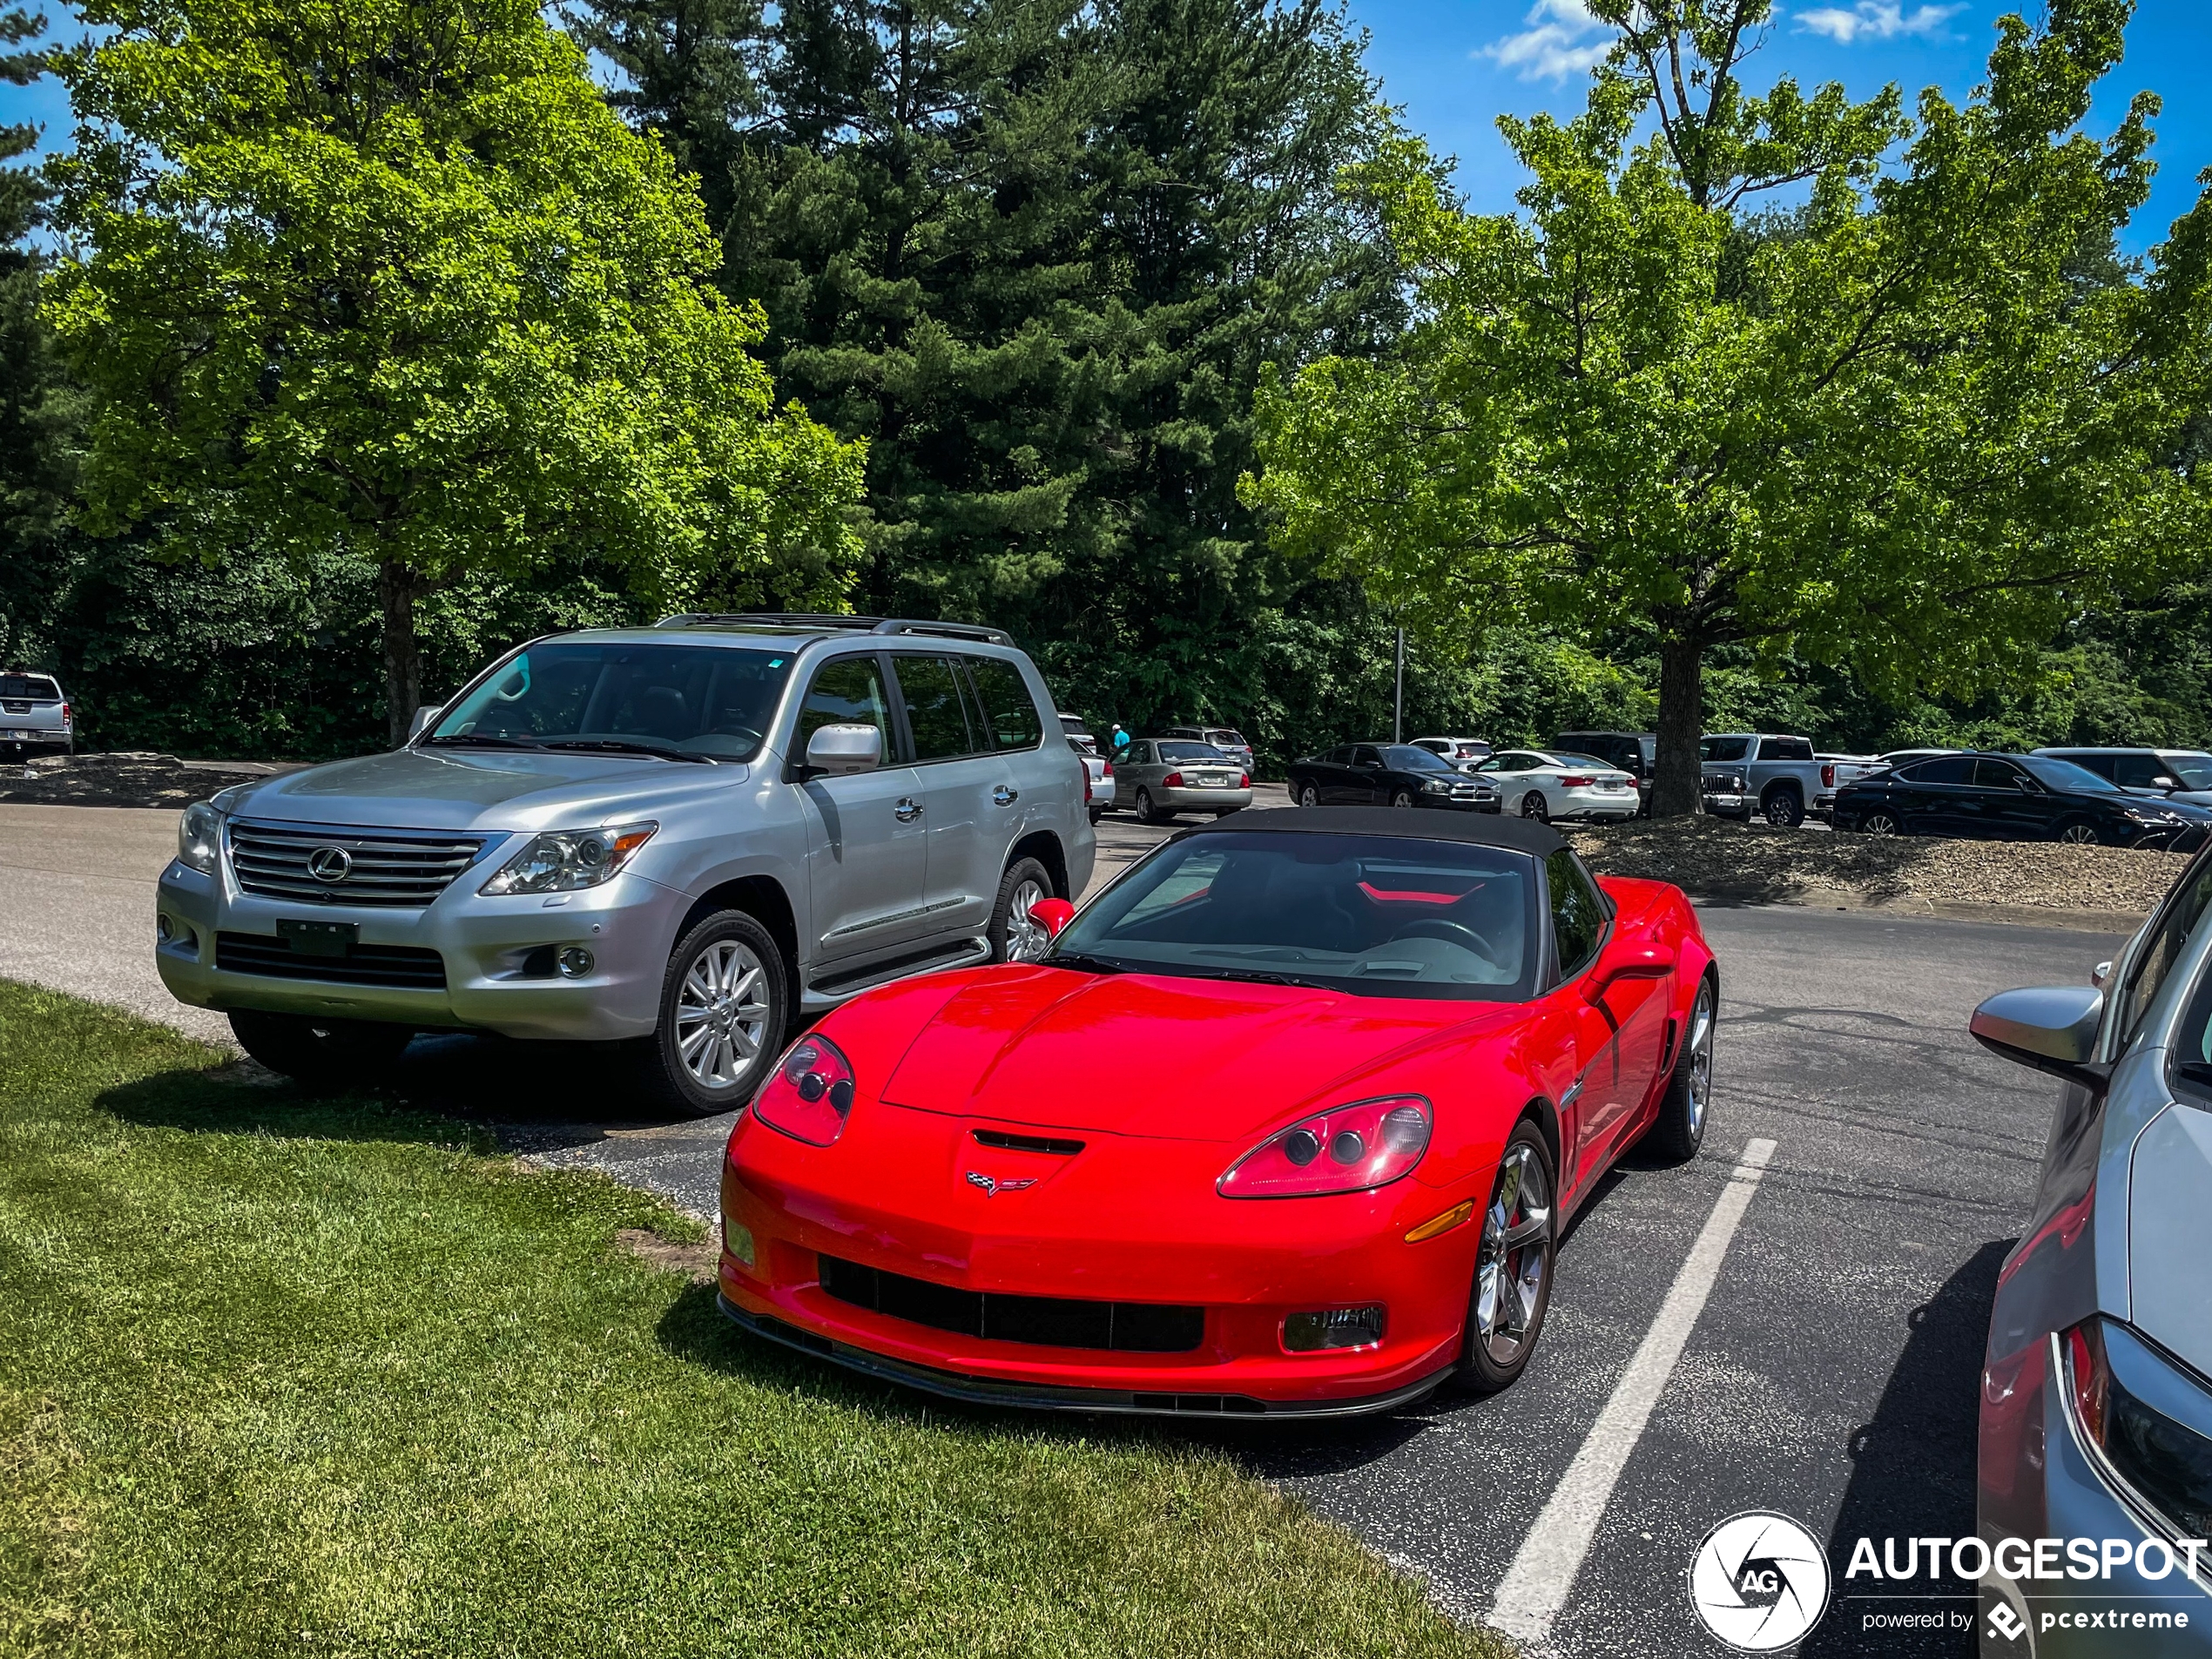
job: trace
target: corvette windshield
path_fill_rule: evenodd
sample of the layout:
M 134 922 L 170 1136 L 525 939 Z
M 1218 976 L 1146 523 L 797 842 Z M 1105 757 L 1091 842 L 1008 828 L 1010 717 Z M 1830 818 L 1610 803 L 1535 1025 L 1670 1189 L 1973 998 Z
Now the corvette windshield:
M 1053 956 L 1072 968 L 1304 984 L 1366 995 L 1489 1001 L 1527 1001 L 1533 980 L 1533 864 L 1520 853 L 1460 842 L 1298 832 L 1223 832 L 1194 835 L 1163 846 L 1084 910 L 1057 938 Z

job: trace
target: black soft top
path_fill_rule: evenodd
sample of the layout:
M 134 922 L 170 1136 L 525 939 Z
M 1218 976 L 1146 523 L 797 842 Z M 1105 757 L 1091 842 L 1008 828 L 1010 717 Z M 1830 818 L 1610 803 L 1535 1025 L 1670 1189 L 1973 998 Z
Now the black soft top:
M 1520 817 L 1372 806 L 1240 810 L 1181 832 L 1184 836 L 1227 832 L 1320 833 L 1366 835 L 1481 845 L 1511 850 L 1541 859 L 1568 846 L 1564 839 L 1548 824 Z

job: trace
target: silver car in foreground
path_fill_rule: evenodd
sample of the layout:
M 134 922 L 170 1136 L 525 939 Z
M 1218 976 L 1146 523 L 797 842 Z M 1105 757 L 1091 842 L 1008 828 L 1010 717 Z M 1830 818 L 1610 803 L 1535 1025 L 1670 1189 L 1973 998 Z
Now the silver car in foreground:
M 1972 1034 L 1991 1050 L 2064 1080 L 2033 1211 L 2001 1270 L 1992 1314 L 1979 1406 L 1979 1519 L 1987 1570 L 1981 1574 L 1981 1652 L 2004 1656 L 2212 1655 L 2212 851 L 2200 854 L 2116 963 L 2101 967 L 2094 984 L 2003 992 L 1973 1015 Z
M 1209 744 L 1191 739 L 1143 738 L 1133 740 L 1118 764 L 1116 782 L 1140 820 L 1148 824 L 1163 824 L 1185 811 L 1222 815 L 1250 806 L 1252 797 L 1249 770 L 1242 764 Z
M 1073 897 L 1088 882 L 1096 853 L 1079 759 L 1067 746 L 1036 666 L 995 630 L 861 617 L 683 616 L 647 629 L 577 632 L 534 641 L 500 659 L 441 710 L 425 711 L 405 748 L 239 786 L 187 809 L 158 887 L 156 958 L 162 980 L 182 1001 L 226 1011 L 242 1047 L 263 1063 L 300 1077 L 344 1077 L 396 1053 L 416 1030 L 483 1030 L 528 1038 L 624 1043 L 639 1086 L 662 1104 L 708 1113 L 744 1103 L 799 1020 L 872 986 L 927 969 L 1041 954 L 1048 937 L 1029 910 L 1045 896 Z

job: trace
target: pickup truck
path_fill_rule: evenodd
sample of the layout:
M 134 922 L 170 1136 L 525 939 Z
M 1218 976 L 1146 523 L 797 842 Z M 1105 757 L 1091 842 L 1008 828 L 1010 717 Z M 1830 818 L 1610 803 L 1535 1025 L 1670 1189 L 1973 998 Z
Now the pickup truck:
M 1702 771 L 1707 779 L 1726 775 L 1738 785 L 1729 792 L 1731 816 L 1739 799 L 1741 814 L 1747 819 L 1755 811 L 1776 826 L 1791 828 L 1801 823 L 1809 813 L 1825 818 L 1831 813 L 1838 780 L 1836 762 L 1822 762 L 1807 738 L 1777 734 L 1709 734 L 1701 740 Z

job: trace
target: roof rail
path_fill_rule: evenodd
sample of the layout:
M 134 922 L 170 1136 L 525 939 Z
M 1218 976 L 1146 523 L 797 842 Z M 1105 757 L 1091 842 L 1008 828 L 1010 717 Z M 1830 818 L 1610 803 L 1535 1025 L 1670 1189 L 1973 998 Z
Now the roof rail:
M 1011 646 L 1012 637 L 1003 631 L 982 625 L 934 620 L 821 613 L 765 612 L 758 613 L 685 613 L 664 617 L 655 626 L 670 628 L 698 624 L 738 624 L 864 631 L 888 635 L 906 634 L 967 639 Z

